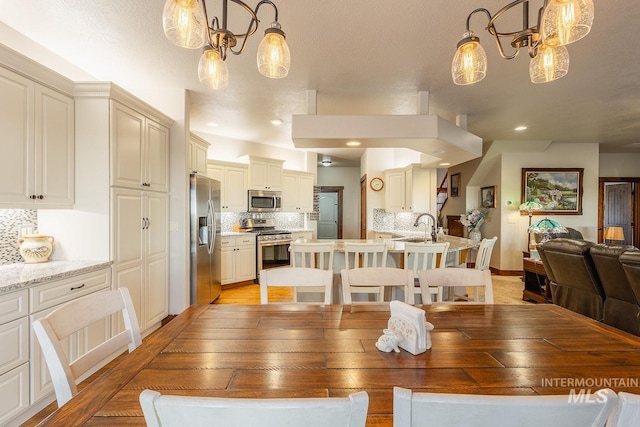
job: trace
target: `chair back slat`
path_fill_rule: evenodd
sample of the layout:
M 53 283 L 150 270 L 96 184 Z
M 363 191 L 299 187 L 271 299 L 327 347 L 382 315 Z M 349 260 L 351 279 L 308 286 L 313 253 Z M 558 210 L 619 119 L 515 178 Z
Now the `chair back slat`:
M 387 258 L 387 247 L 386 243 L 368 243 L 345 242 L 344 244 L 345 268 L 348 270 L 354 268 L 361 268 L 382 267 L 386 266 Z

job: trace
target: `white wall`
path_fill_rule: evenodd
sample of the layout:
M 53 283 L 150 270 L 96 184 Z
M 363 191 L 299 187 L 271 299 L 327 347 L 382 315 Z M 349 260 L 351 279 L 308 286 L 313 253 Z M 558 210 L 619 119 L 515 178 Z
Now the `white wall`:
M 359 225 L 360 203 L 359 193 L 360 183 L 360 167 L 322 167 L 318 169 L 318 186 L 344 186 L 343 199 L 343 239 L 359 239 Z
M 600 177 L 636 177 L 640 176 L 640 153 L 601 153 L 599 156 Z

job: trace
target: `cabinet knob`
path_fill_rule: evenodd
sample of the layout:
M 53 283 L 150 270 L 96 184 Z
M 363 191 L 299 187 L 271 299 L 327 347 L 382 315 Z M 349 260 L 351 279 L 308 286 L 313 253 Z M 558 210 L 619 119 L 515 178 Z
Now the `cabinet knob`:
M 29 199 L 33 199 L 32 200 L 36 199 L 36 195 L 31 195 L 30 194 Z
M 38 195 L 37 198 L 41 200 L 45 198 L 44 197 L 43 195 Z

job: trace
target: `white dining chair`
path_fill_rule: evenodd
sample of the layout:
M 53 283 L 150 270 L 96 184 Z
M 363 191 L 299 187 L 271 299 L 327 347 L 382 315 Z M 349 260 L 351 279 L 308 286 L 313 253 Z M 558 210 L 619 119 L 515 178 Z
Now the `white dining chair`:
M 163 395 L 153 390 L 143 390 L 139 398 L 147 427 L 207 427 L 212 426 L 259 427 L 365 427 L 369 402 L 368 394 L 364 391 L 353 393 L 346 397 L 318 398 L 280 398 L 268 399 L 200 397 Z
M 444 268 L 446 264 L 446 258 L 450 242 L 438 243 L 416 243 L 408 242 L 404 244 L 404 268 L 413 271 L 414 277 L 414 293 L 420 295 L 421 291 L 418 279 L 418 271 L 436 268 Z M 434 287 L 430 289 L 431 294 L 436 296 L 436 301 L 442 301 L 442 288 Z M 440 261 L 436 260 L 440 255 Z
M 364 243 L 350 242 L 345 242 L 344 245 L 345 269 L 379 267 L 385 267 L 387 260 L 387 245 L 383 242 L 368 242 Z
M 289 287 L 293 288 L 293 302 L 298 302 L 299 294 L 306 293 L 324 293 L 324 297 L 323 304 L 330 305 L 332 301 L 333 270 L 325 270 L 317 268 L 295 267 L 279 267 L 260 271 L 259 281 L 260 287 L 260 298 L 261 304 L 269 304 L 268 291 L 269 287 Z
M 567 395 L 521 396 L 457 394 L 412 392 L 412 390 L 395 387 L 393 402 L 393 427 L 425 427 L 430 426 L 465 427 L 469 426 L 480 427 L 510 426 L 527 427 L 551 426 L 574 427 L 600 427 L 604 426 L 608 416 L 616 403 L 617 398 L 616 393 L 609 389 L 598 390 L 591 398 L 574 401 Z
M 33 321 L 33 329 L 40 345 L 44 359 L 48 367 L 59 408 L 67 402 L 78 393 L 76 380 L 85 373 L 109 356 L 126 348 L 131 352 L 142 343 L 138 321 L 128 289 L 124 287 L 116 290 L 97 292 L 64 304 L 44 317 Z M 124 330 L 76 359 L 70 362 L 63 349 L 61 341 L 72 334 L 116 313 L 121 313 L 124 321 Z
M 497 240 L 497 235 L 492 238 L 488 239 L 486 238 L 482 240 L 479 246 L 475 261 L 475 269 L 480 270 L 488 270 L 490 267 L 490 262 L 493 249 Z
M 375 302 L 384 302 L 385 289 L 390 288 L 392 291 L 399 288 L 404 292 L 404 302 L 410 304 L 414 304 L 414 280 L 413 271 L 390 267 L 372 267 L 370 268 L 357 268 L 348 270 L 344 268 L 341 272 L 342 285 L 344 304 L 349 305 L 353 303 L 352 294 L 373 294 L 375 298 Z
M 451 300 L 439 301 L 445 303 L 491 304 L 494 304 L 493 288 L 490 270 L 479 270 L 467 268 L 437 268 L 439 269 L 419 270 L 418 275 L 421 292 L 422 304 L 430 304 L 433 302 L 431 298 L 431 290 L 433 287 L 442 288 L 443 293 L 448 290 L 453 291 L 453 288 L 473 288 L 475 291 L 476 299 L 472 300 L 465 298 Z M 480 289 L 484 289 L 484 297 L 480 299 Z
M 315 243 L 299 242 L 292 242 L 290 245 L 290 265 L 293 267 L 297 267 L 318 268 L 328 270 L 333 270 L 333 262 L 335 247 L 335 241 L 329 242 Z
M 627 392 L 618 392 L 618 399 L 615 407 L 609 416 L 606 427 L 640 427 L 640 395 Z

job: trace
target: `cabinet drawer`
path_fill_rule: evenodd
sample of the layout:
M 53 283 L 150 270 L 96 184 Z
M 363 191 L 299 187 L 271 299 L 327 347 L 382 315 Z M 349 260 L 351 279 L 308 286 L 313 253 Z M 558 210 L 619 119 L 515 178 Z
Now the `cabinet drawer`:
M 222 236 L 221 239 L 221 248 L 229 247 L 231 246 L 235 246 L 236 242 L 236 236 Z
M 23 290 L 0 296 L 0 325 L 28 315 L 28 289 L 23 289 Z
M 4 374 L 0 375 L 0 425 L 3 425 L 17 415 L 29 407 L 29 362 L 24 364 Z
M 256 242 L 256 236 L 252 234 L 251 235 L 245 236 L 236 236 L 236 243 L 235 241 L 236 246 L 255 246 Z
M 106 287 L 110 286 L 110 268 L 102 270 L 51 282 L 30 288 L 31 295 L 30 300 L 31 304 L 30 311 L 32 313 L 78 298 Z
M 0 375 L 28 361 L 29 357 L 29 326 L 28 317 L 22 318 L 0 326 L 0 343 L 4 343 L 0 347 Z

